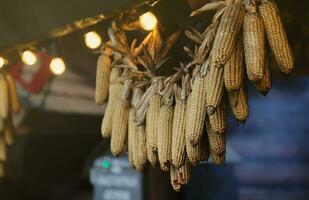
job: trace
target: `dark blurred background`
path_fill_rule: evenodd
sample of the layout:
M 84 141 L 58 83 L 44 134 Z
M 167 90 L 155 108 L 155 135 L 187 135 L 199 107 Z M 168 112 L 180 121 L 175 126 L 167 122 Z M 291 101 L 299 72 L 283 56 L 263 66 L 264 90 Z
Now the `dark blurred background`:
M 277 70 L 273 70 L 273 88 L 267 97 L 260 96 L 248 82 L 247 87 L 249 95 L 250 116 L 245 125 L 238 124 L 230 115 L 229 122 L 227 157 L 227 165 L 218 168 L 212 164 L 202 165 L 194 169 L 191 181 L 180 194 L 173 192 L 169 183 L 168 175 L 161 172 L 157 169 L 147 169 L 143 174 L 144 199 L 159 200 L 171 199 L 200 200 L 269 200 L 309 200 L 309 127 L 308 123 L 309 117 L 309 67 L 309 33 L 308 0 L 291 1 L 285 0 L 280 2 L 281 11 L 287 30 L 296 61 L 296 69 L 289 80 L 285 80 Z M 8 160 L 5 164 L 6 175 L 0 183 L 0 200 L 88 200 L 92 198 L 93 188 L 89 180 L 89 170 L 97 156 L 108 154 L 108 143 L 100 138 L 100 129 L 103 107 L 94 107 L 93 93 L 97 53 L 89 51 L 81 41 L 86 30 L 95 30 L 104 35 L 105 22 L 100 22 L 85 29 L 73 32 L 60 38 L 61 54 L 68 65 L 68 74 L 60 78 L 50 78 L 39 94 L 32 94 L 21 87 L 19 88 L 23 102 L 26 106 L 22 122 L 16 131 L 14 144 L 8 148 Z M 28 7 L 23 7 L 21 1 L 3 1 L 2 9 L 15 7 L 22 12 L 0 12 L 1 20 L 14 31 L 2 33 L 9 35 L 11 40 L 1 43 L 4 50 L 10 45 L 15 46 L 14 35 L 22 41 L 48 37 L 43 30 L 45 26 L 43 22 L 49 19 L 51 25 L 59 25 L 58 20 L 65 25 L 71 20 L 82 19 L 90 14 L 83 10 L 85 2 L 80 1 L 64 3 L 57 14 L 68 17 L 44 15 L 44 11 L 62 4 L 54 2 L 45 4 L 35 1 L 24 3 Z M 174 1 L 165 1 L 170 10 L 177 4 L 177 11 L 169 12 L 171 23 L 187 27 L 192 21 L 181 21 L 187 8 L 182 13 L 182 6 Z M 36 18 L 41 19 L 38 27 L 44 27 L 33 35 L 29 35 L 34 29 L 25 29 L 27 34 L 22 33 L 22 24 Z M 115 4 L 106 4 L 109 15 L 131 5 L 132 1 L 115 1 Z M 23 21 L 17 21 L 18 13 L 29 13 L 36 9 L 42 9 Z M 93 8 L 93 16 L 105 12 L 102 5 L 95 9 L 95 0 L 86 5 Z M 205 1 L 189 1 L 192 7 L 197 7 Z M 209 20 L 205 14 L 195 20 Z M 75 12 L 71 15 L 66 14 L 78 7 L 80 12 Z

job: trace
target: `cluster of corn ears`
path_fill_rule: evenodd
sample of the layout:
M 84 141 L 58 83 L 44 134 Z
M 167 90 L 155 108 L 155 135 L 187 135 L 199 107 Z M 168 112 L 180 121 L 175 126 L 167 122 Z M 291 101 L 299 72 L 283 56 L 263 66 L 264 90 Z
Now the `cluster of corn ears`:
M 136 170 L 143 170 L 148 162 L 154 167 L 159 166 L 163 171 L 170 172 L 171 184 L 177 192 L 189 181 L 191 169 L 202 161 L 207 161 L 210 157 L 217 166 L 225 163 L 227 117 L 226 112 L 228 103 L 235 118 L 240 122 L 244 123 L 249 115 L 249 110 L 244 81 L 246 76 L 264 96 L 271 88 L 271 77 L 266 46 L 266 37 L 270 48 L 282 72 L 287 75 L 292 72 L 294 65 L 293 58 L 276 4 L 270 0 L 248 0 L 244 2 L 240 0 L 229 0 L 227 1 L 215 1 L 207 4 L 192 14 L 196 14 L 211 9 L 218 9 L 211 24 L 202 34 L 195 30 L 185 31 L 186 35 L 196 43 L 194 51 L 185 47 L 184 49 L 193 60 L 188 64 L 180 66 L 176 73 L 170 76 L 160 75 L 160 68 L 166 60 L 169 50 L 173 45 L 180 32 L 176 32 L 163 41 L 158 29 L 153 30 L 140 44 L 135 40 L 129 46 L 124 31 L 114 23 L 108 31 L 110 40 L 102 49 L 102 53 L 99 57 L 97 66 L 96 89 L 95 99 L 98 105 L 108 101 L 102 123 L 101 131 L 104 138 L 111 138 L 111 153 L 116 156 L 124 152 L 128 152 L 129 161 Z

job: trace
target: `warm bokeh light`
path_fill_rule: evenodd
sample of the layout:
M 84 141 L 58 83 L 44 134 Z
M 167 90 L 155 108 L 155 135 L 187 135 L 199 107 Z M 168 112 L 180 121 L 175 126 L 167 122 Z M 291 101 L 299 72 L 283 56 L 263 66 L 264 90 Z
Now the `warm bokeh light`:
M 90 32 L 89 32 L 84 35 L 85 41 L 86 46 L 91 49 L 95 49 L 101 46 L 102 42 L 102 38 L 101 37 L 97 32 L 93 31 L 92 31 Z
M 0 57 L 0 68 L 1 68 L 6 64 L 6 60 L 2 57 Z
M 149 31 L 153 30 L 156 26 L 158 22 L 157 17 L 151 12 L 146 12 L 146 13 L 140 16 L 139 19 L 140 23 L 142 28 L 148 31 Z
M 27 65 L 34 65 L 37 61 L 38 58 L 37 57 L 35 53 L 29 50 L 27 50 L 23 52 L 21 58 L 22 62 Z
M 66 69 L 66 66 L 63 59 L 59 57 L 55 58 L 53 58 L 50 64 L 50 69 L 52 72 L 52 73 L 56 75 L 60 75 L 64 73 Z

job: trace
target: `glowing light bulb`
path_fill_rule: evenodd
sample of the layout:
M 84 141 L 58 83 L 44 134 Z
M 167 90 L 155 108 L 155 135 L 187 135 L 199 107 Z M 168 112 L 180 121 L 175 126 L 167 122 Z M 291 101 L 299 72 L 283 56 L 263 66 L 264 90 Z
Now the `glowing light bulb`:
M 0 57 L 0 68 L 1 68 L 6 64 L 6 60 L 2 57 Z
M 102 38 L 101 37 L 97 32 L 93 31 L 92 31 L 90 32 L 89 32 L 84 35 L 85 41 L 86 46 L 91 49 L 95 49 L 101 46 L 102 42 Z
M 51 61 L 50 66 L 50 70 L 51 70 L 53 74 L 58 75 L 60 75 L 64 73 L 66 69 L 66 66 L 63 59 L 59 57 L 55 57 L 57 58 L 53 58 Z
M 148 31 L 149 31 L 153 30 L 156 26 L 158 22 L 157 17 L 151 12 L 147 12 L 145 13 L 139 17 L 140 24 L 142 28 Z
M 27 65 L 34 65 L 37 61 L 37 57 L 35 53 L 29 50 L 27 50 L 23 52 L 21 58 L 22 62 Z

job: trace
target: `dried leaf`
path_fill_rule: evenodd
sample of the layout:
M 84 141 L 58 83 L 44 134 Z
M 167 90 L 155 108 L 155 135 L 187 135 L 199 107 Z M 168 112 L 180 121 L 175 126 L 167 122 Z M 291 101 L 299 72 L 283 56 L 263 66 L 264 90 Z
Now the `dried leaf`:
M 167 54 L 179 36 L 181 32 L 179 29 L 178 31 L 177 31 L 169 36 L 165 41 L 164 40 L 163 47 L 164 47 L 158 56 L 156 60 L 158 62 L 164 58 L 165 58 Z
M 215 1 L 213 2 L 207 3 L 203 6 L 200 8 L 196 10 L 191 13 L 191 16 L 195 16 L 207 11 L 212 10 L 220 9 L 221 8 L 225 6 L 226 5 L 225 1 Z

